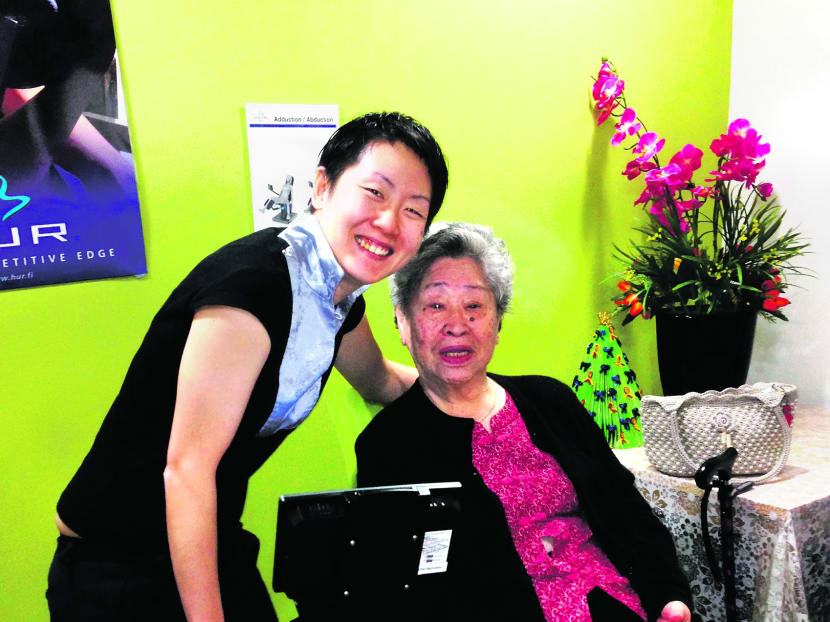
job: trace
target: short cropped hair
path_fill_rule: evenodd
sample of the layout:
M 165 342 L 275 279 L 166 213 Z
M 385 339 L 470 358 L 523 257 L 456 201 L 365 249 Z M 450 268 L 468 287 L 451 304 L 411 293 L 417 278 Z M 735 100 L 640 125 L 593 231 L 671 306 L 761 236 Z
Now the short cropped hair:
M 426 167 L 431 183 L 431 194 L 426 227 L 431 223 L 441 206 L 445 195 L 448 182 L 448 171 L 441 148 L 428 129 L 412 118 L 397 112 L 367 113 L 348 122 L 336 130 L 320 152 L 318 165 L 324 168 L 329 181 L 333 187 L 345 170 L 357 162 L 367 147 L 373 143 L 382 142 L 393 144 L 399 142 L 403 144 L 416 154 Z
M 462 222 L 435 223 L 426 236 L 414 258 L 390 278 L 390 290 L 393 306 L 400 307 L 405 315 L 409 315 L 412 303 L 416 296 L 424 277 L 434 262 L 444 257 L 457 258 L 468 257 L 474 260 L 481 268 L 484 278 L 495 298 L 497 314 L 500 318 L 508 311 L 512 295 L 514 269 L 509 253 L 503 240 L 496 238 L 490 228 L 480 225 Z

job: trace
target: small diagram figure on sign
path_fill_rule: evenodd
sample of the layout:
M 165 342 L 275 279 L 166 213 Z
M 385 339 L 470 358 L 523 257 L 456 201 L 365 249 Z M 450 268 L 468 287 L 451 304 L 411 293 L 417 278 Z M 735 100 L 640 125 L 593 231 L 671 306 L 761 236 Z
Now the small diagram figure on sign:
M 268 189 L 274 196 L 267 198 L 264 204 L 264 210 L 277 209 L 278 213 L 273 217 L 274 222 L 289 223 L 294 219 L 295 215 L 293 211 L 293 189 L 294 177 L 291 175 L 287 175 L 284 183 L 279 193 L 275 191 L 273 185 L 268 184 Z

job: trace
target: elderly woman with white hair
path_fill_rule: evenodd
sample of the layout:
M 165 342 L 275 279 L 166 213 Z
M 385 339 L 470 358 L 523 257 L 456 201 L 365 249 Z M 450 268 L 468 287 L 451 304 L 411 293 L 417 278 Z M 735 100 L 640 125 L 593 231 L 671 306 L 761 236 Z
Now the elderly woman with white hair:
M 464 621 L 635 620 L 689 622 L 692 594 L 679 568 L 671 536 L 633 486 L 633 476 L 615 459 L 598 428 L 565 384 L 545 376 L 505 376 L 486 372 L 512 295 L 513 268 L 504 243 L 482 226 L 452 222 L 426 238 L 414 259 L 393 277 L 392 295 L 400 338 L 410 351 L 421 378 L 412 388 L 378 414 L 356 441 L 359 486 L 460 480 L 463 488 L 460 524 L 452 533 L 447 574 L 422 576 L 403 606 L 395 606 L 395 618 Z

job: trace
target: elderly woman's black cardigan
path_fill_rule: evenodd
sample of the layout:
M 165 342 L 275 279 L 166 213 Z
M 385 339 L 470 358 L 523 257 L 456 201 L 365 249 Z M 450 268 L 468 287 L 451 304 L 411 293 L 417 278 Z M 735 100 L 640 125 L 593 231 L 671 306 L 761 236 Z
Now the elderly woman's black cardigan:
M 544 620 L 533 586 L 513 545 L 500 500 L 486 486 L 472 464 L 472 420 L 448 416 L 431 404 L 418 383 L 377 415 L 356 441 L 359 486 L 460 480 L 464 488 L 462 526 L 452 533 L 448 575 L 425 575 L 423 584 L 395 615 L 412 614 L 411 619 L 464 621 Z M 627 577 L 640 598 L 650 620 L 657 620 L 666 603 L 679 599 L 691 607 L 691 595 L 686 578 L 679 568 L 671 536 L 633 486 L 634 478 L 618 461 L 609 449 L 600 430 L 567 386 L 549 377 L 537 376 L 490 376 L 510 393 L 536 446 L 554 457 L 574 484 L 581 509 L 599 545 L 621 574 Z

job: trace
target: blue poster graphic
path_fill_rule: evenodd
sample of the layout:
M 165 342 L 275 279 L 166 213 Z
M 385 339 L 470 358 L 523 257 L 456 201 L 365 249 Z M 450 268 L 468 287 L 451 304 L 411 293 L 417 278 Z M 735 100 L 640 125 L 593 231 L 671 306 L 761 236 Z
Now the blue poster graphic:
M 108 0 L 32 0 L 0 13 L 0 290 L 147 273 L 135 173 Z

